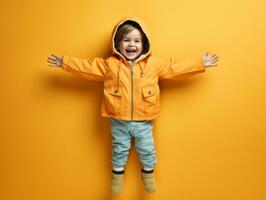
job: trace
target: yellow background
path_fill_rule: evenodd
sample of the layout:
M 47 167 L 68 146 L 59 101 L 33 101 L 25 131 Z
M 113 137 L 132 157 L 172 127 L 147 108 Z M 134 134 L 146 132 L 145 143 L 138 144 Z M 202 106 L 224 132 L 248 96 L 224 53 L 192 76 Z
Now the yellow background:
M 220 1 L 202 0 L 124 1 L 120 0 L 104 1 L 74 0 L 76 1 L 56 0 L 36 1 L 32 0 L 18 1 L 1 1 L 0 14 L 1 27 L 0 92 L 1 109 L 0 144 L 0 196 L 0 200 L 81 200 L 90 199 L 97 200 L 120 199 L 134 200 L 145 199 L 212 200 L 266 200 L 266 149 L 265 145 L 266 139 L 266 92 L 266 66 L 265 62 L 266 42 L 266 3 L 262 0 L 228 0 Z M 46 60 L 50 53 L 92 58 L 96 56 L 107 57 L 110 53 L 110 35 L 115 24 L 122 18 L 128 16 L 136 16 L 142 19 L 150 30 L 154 55 L 179 59 L 202 56 L 206 51 L 220 55 L 219 67 L 207 68 L 207 72 L 182 81 L 161 82 L 161 114 L 154 122 L 155 136 L 158 159 L 156 174 L 158 189 L 156 193 L 148 195 L 144 192 L 139 173 L 140 167 L 136 151 L 132 149 L 126 169 L 125 185 L 124 192 L 118 197 L 110 195 L 109 188 L 111 173 L 111 139 L 107 119 L 100 118 L 100 106 L 102 94 L 102 83 L 91 82 L 58 69 L 48 67 Z

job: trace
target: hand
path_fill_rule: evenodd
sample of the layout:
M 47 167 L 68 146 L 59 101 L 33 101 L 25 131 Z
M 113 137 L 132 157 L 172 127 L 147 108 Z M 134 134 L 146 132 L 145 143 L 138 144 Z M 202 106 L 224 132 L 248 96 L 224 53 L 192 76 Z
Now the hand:
M 219 57 L 217 55 L 213 54 L 212 56 L 208 56 L 208 52 L 203 56 L 202 60 L 203 58 L 204 66 L 207 67 L 214 67 L 219 65 L 216 64 L 215 66 L 214 63 L 215 63 L 220 59 L 218 59 Z
M 53 55 L 49 56 L 47 62 L 50 63 L 49 66 L 54 67 L 61 67 L 62 66 L 62 62 L 63 56 L 58 56 L 51 54 Z

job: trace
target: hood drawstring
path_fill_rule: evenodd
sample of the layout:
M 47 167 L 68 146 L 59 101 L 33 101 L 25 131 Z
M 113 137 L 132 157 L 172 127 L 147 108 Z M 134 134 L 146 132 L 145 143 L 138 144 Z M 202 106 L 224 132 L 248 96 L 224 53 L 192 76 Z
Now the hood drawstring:
M 121 65 L 122 60 L 120 58 L 119 60 L 119 66 L 117 74 L 117 86 L 116 93 L 120 92 L 119 91 L 120 75 L 120 71 Z
M 138 63 L 140 67 L 141 71 L 141 72 L 140 78 L 142 78 L 144 74 L 144 71 L 139 61 Z

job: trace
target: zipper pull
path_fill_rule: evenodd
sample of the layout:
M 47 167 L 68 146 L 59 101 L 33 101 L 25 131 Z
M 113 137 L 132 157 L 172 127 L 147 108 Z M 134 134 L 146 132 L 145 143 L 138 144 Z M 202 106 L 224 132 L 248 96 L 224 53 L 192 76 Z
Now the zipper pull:
M 130 69 L 133 73 L 133 64 L 130 64 Z

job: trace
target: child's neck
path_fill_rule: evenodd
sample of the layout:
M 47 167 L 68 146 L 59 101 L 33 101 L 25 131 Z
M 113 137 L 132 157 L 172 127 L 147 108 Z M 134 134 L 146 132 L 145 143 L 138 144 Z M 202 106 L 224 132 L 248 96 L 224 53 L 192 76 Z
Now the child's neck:
M 135 63 L 135 61 L 129 60 L 128 59 L 128 63 L 131 65 L 134 65 Z

